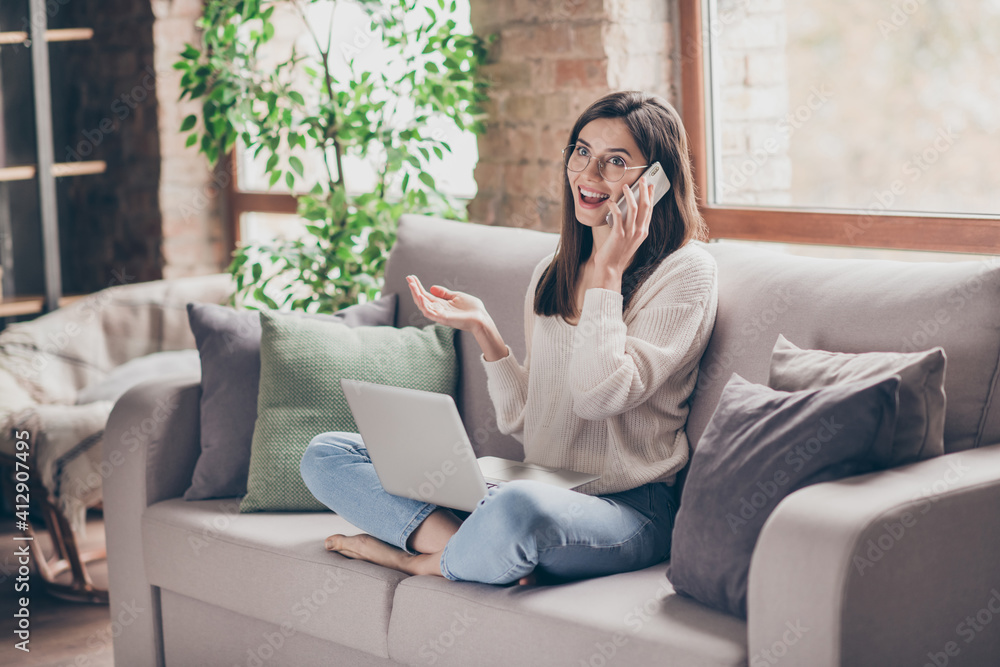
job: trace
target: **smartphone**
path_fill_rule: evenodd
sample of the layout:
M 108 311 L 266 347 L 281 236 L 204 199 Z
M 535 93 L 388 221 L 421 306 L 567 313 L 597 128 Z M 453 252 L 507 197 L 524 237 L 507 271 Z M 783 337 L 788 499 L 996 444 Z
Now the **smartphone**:
M 655 205 L 669 190 L 671 186 L 669 179 L 666 177 L 664 171 L 659 162 L 655 162 L 642 174 L 646 179 L 647 184 L 652 183 L 654 187 L 651 199 L 651 205 Z M 627 210 L 627 202 L 624 193 L 617 204 L 623 218 L 626 214 Z M 638 202 L 641 185 L 641 177 L 631 187 L 633 194 Z M 613 218 L 611 210 L 606 215 L 606 222 L 609 226 L 613 226 Z

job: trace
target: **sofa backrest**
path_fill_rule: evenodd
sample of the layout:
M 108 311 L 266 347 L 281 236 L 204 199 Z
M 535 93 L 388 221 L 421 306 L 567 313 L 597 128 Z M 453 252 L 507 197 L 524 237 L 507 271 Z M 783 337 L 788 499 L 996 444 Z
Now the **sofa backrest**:
M 793 256 L 756 247 L 722 242 L 707 244 L 719 267 L 719 307 L 714 331 L 702 363 L 687 425 L 688 439 L 695 448 L 726 383 L 734 371 L 752 382 L 766 383 L 771 351 L 779 332 L 799 347 L 845 352 L 911 351 L 943 346 L 947 355 L 945 445 L 947 452 L 1000 442 L 1000 262 L 915 263 L 878 260 L 821 259 Z M 525 355 L 523 303 L 531 272 L 539 260 L 556 249 L 558 234 L 408 215 L 400 218 L 397 238 L 386 269 L 385 293 L 399 293 L 396 326 L 424 326 L 429 324 L 414 304 L 404 277 L 416 274 L 427 289 L 435 283 L 480 297 L 520 363 Z M 516 440 L 497 431 L 495 412 L 488 395 L 479 346 L 472 335 L 461 331 L 457 338 L 461 374 L 457 402 L 476 454 L 521 458 L 524 451 Z
M 762 248 L 723 241 L 707 245 L 719 265 L 719 305 L 713 336 L 703 358 L 687 424 L 689 440 L 695 448 L 725 385 L 734 371 L 755 384 L 767 382 L 771 351 L 779 333 L 798 347 L 843 352 L 896 351 L 909 352 L 943 346 L 946 356 L 945 390 L 946 394 L 945 451 L 950 452 L 1000 442 L 1000 259 L 948 263 L 814 258 L 794 256 Z
M 415 274 L 426 289 L 436 284 L 480 298 L 518 361 L 523 363 L 526 352 L 523 313 L 524 299 L 533 269 L 542 258 L 555 250 L 559 238 L 557 234 L 524 229 L 458 222 L 426 216 L 404 215 L 399 220 L 397 236 L 386 267 L 384 294 L 396 293 L 400 295 L 396 316 L 396 326 L 425 326 L 431 323 L 420 312 L 413 300 L 406 282 L 406 275 Z M 487 380 L 480 358 L 482 351 L 474 337 L 466 332 L 458 332 L 457 341 L 460 375 L 456 402 L 477 455 L 491 455 L 520 460 L 524 457 L 521 444 L 512 437 L 500 433 L 497 429 L 495 412 L 487 390 Z

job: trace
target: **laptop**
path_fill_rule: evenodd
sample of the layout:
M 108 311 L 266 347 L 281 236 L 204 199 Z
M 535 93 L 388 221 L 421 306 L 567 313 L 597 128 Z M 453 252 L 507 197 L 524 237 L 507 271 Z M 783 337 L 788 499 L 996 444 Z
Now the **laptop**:
M 452 395 L 378 384 L 344 378 L 339 381 L 383 488 L 391 494 L 433 503 L 439 506 L 472 512 L 490 488 L 504 481 L 531 479 L 571 490 L 601 476 L 490 456 L 476 457 Z

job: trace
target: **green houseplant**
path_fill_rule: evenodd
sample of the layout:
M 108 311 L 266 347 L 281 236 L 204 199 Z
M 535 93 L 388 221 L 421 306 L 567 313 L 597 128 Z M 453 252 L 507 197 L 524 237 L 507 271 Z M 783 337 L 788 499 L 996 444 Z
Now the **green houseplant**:
M 435 213 L 463 220 L 467 216 L 451 199 L 438 193 L 427 165 L 451 150 L 439 131 L 429 132 L 428 123 L 445 121 L 478 134 L 484 131 L 482 103 L 487 84 L 480 74 L 489 40 L 456 31 L 456 2 L 411 0 L 349 0 L 364 10 L 370 29 L 356 32 L 352 41 L 333 40 L 334 13 L 339 0 L 323 0 L 331 12 L 329 26 L 315 26 L 307 10 L 321 0 L 207 0 L 200 22 L 201 45 L 187 44 L 175 67 L 183 72 L 180 96 L 202 101 L 201 114 L 185 117 L 181 129 L 214 166 L 240 142 L 263 161 L 272 187 L 281 179 L 297 192 L 298 214 L 308 222 L 303 238 L 246 245 L 235 250 L 229 270 L 238 285 L 232 300 L 246 306 L 328 312 L 378 297 L 386 258 L 395 238 L 395 221 L 404 212 Z M 262 48 L 275 38 L 274 11 L 295 12 L 315 48 L 300 54 L 292 46 L 290 57 L 273 69 L 260 66 Z M 344 155 L 357 155 L 378 166 L 375 190 L 349 196 L 343 162 Z M 371 40 L 381 40 L 388 60 L 380 71 L 359 71 L 354 58 Z M 304 156 L 322 157 L 322 168 L 306 170 Z

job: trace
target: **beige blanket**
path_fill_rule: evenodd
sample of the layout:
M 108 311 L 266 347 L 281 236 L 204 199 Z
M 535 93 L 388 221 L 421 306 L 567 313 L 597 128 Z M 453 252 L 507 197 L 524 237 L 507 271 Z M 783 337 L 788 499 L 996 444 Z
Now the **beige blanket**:
M 100 501 L 102 480 L 116 471 L 111 463 L 102 464 L 101 445 L 104 428 L 113 405 L 108 400 L 76 406 L 77 392 L 93 383 L 100 382 L 116 367 L 132 359 L 156 352 L 192 348 L 196 345 L 187 322 L 186 305 L 190 301 L 223 303 L 233 291 L 233 283 L 227 274 L 214 275 L 113 286 L 29 322 L 13 324 L 0 333 L 0 451 L 11 455 L 15 450 L 14 431 L 28 429 L 32 446 L 30 463 L 55 502 L 80 537 L 84 534 L 86 509 Z

